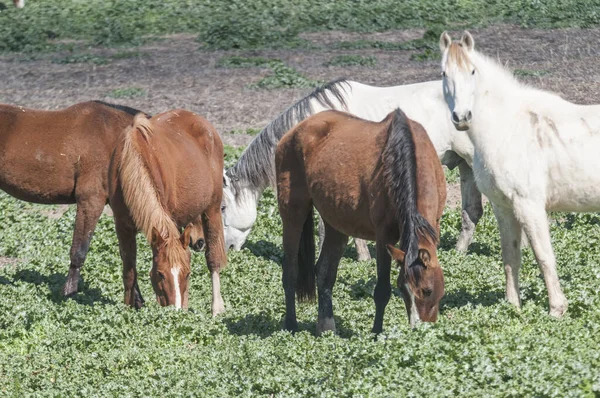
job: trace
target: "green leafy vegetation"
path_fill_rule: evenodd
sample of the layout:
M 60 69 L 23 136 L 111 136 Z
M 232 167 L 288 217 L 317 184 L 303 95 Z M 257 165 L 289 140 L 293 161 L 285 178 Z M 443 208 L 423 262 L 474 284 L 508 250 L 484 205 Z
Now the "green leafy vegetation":
M 254 84 L 250 85 L 251 88 L 264 89 L 270 90 L 284 88 L 313 88 L 325 83 L 322 81 L 318 81 L 307 78 L 295 69 L 291 67 L 287 66 L 282 63 L 276 63 L 271 66 L 272 73 L 266 76 Z
M 254 136 L 260 133 L 261 129 L 251 128 L 246 128 L 248 129 L 243 130 L 245 129 L 232 130 L 227 133 L 231 134 L 245 134 Z
M 356 1 L 350 0 L 302 0 L 291 3 L 285 0 L 218 0 L 209 2 L 197 1 L 157 0 L 134 1 L 100 0 L 83 1 L 56 0 L 54 1 L 32 1 L 23 9 L 8 8 L 0 12 L 0 51 L 40 51 L 50 49 L 65 39 L 106 46 L 140 44 L 147 40 L 171 33 L 187 33 L 198 34 L 198 40 L 208 49 L 248 49 L 266 47 L 305 47 L 311 44 L 297 37 L 300 32 L 320 30 L 339 30 L 359 32 L 369 32 L 418 27 L 472 27 L 501 22 L 517 24 L 526 27 L 592 27 L 600 24 L 600 0 L 563 0 L 535 1 L 526 0 L 492 1 L 482 0 L 441 2 L 434 0 L 411 0 L 400 2 L 393 0 Z
M 377 58 L 373 56 L 349 55 L 339 55 L 333 57 L 328 61 L 324 63 L 324 66 L 365 66 L 370 67 L 375 66 L 377 62 Z
M 118 99 L 125 98 L 133 98 L 142 97 L 146 95 L 146 91 L 144 89 L 134 87 L 122 88 L 115 89 L 105 94 L 109 97 Z
M 476 231 L 476 239 L 468 255 L 453 250 L 461 219 L 459 209 L 447 209 L 442 219 L 440 261 L 445 271 L 446 291 L 438 323 L 410 330 L 399 290 L 395 288 L 385 316 L 384 333 L 375 340 L 370 332 L 375 310 L 372 295 L 376 279 L 375 261 L 356 263 L 354 249 L 349 247 L 341 263 L 334 292 L 334 305 L 339 334 L 315 337 L 316 303 L 298 304 L 299 333 L 293 335 L 281 330 L 284 311 L 283 290 L 281 284 L 281 227 L 274 192 L 269 189 L 260 201 L 257 223 L 243 251 L 229 253 L 229 264 L 222 272 L 222 292 L 228 309 L 224 317 L 210 317 L 210 282 L 203 254 L 193 253 L 189 310 L 180 312 L 156 305 L 148 276 L 152 253 L 142 236 L 138 235 L 138 264 L 140 287 L 147 303 L 139 312 L 122 305 L 121 263 L 112 218 L 101 216 L 82 275 L 85 280 L 83 291 L 70 300 L 60 296 L 69 262 L 69 250 L 75 213 L 73 205 L 59 220 L 41 215 L 49 206 L 29 204 L 0 193 L 0 366 L 0 394 L 12 396 L 43 395 L 56 396 L 90 395 L 169 396 L 197 394 L 208 396 L 272 395 L 285 396 L 597 396 L 600 392 L 600 217 L 595 214 L 553 214 L 551 231 L 562 284 L 571 307 L 562 321 L 548 317 L 546 291 L 530 249 L 525 249 L 521 276 L 523 307 L 519 312 L 504 301 L 504 278 L 497 225 L 488 205 Z M 230 165 L 242 150 L 225 146 L 226 162 Z

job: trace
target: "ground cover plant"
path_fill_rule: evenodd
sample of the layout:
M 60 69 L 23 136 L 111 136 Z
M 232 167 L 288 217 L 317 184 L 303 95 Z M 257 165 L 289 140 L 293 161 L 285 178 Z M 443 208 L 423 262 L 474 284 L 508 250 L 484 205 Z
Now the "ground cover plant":
M 306 46 L 306 42 L 297 37 L 300 32 L 320 30 L 339 30 L 369 32 L 404 28 L 450 26 L 479 26 L 498 22 L 513 23 L 530 27 L 589 27 L 600 23 L 600 2 L 596 0 L 553 0 L 541 2 L 525 0 L 493 1 L 482 0 L 441 2 L 434 0 L 414 0 L 399 2 L 392 0 L 360 1 L 346 0 L 305 0 L 290 2 L 286 0 L 220 0 L 208 2 L 167 0 L 83 1 L 60 0 L 52 1 L 29 1 L 26 8 L 19 10 L 8 7 L 0 12 L 0 51 L 39 51 L 53 46 L 55 40 L 74 39 L 97 45 L 139 44 L 145 40 L 165 34 L 185 32 L 199 34 L 199 41 L 209 48 L 230 49 L 235 48 L 242 49 L 263 47 Z
M 445 269 L 446 287 L 439 323 L 410 330 L 401 298 L 396 288 L 387 310 L 383 334 L 375 339 L 370 330 L 374 314 L 372 295 L 375 282 L 375 261 L 357 263 L 353 248 L 347 248 L 333 295 L 340 335 L 315 336 L 316 303 L 298 306 L 300 332 L 294 335 L 281 330 L 284 310 L 281 282 L 281 226 L 273 192 L 269 190 L 261 200 L 258 221 L 243 251 L 229 253 L 229 265 L 222 273 L 222 289 L 227 308 L 225 317 L 210 317 L 210 283 L 202 255 L 194 254 L 189 310 L 178 312 L 155 304 L 148 275 L 152 252 L 140 235 L 138 241 L 140 286 L 148 305 L 138 312 L 122 305 L 121 265 L 111 216 L 102 215 L 82 274 L 85 279 L 82 292 L 73 299 L 63 300 L 60 293 L 67 269 L 71 230 L 75 214 L 73 206 L 59 219 L 48 217 L 49 207 L 20 202 L 4 194 L 0 194 L 0 298 L 0 392 L 10 396 L 42 392 L 46 395 L 191 395 L 214 396 L 260 395 L 415 396 L 594 396 L 600 393 L 600 293 L 600 216 L 553 214 L 552 232 L 562 284 L 571 304 L 564 320 L 548 318 L 546 292 L 531 251 L 525 249 L 522 273 L 523 310 L 517 311 L 503 300 L 504 281 L 497 228 L 489 205 L 477 229 L 476 240 L 467 256 L 453 250 L 460 223 L 460 211 L 448 209 L 443 216 L 440 260 Z M 228 163 L 233 162 L 240 151 L 227 148 Z

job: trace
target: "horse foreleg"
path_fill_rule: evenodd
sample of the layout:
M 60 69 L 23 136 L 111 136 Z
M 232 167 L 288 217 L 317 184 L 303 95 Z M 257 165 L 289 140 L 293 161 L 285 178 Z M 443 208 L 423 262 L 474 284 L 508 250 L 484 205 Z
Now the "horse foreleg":
M 517 201 L 513 204 L 515 207 L 515 215 L 520 220 L 529 240 L 542 273 L 548 291 L 549 301 L 549 315 L 559 318 L 567 311 L 568 304 L 567 300 L 562 291 L 556 269 L 556 260 L 552 248 L 547 215 L 544 205 L 540 205 L 529 201 Z
M 138 285 L 137 278 L 136 255 L 137 250 L 136 237 L 137 230 L 131 219 L 121 219 L 115 213 L 115 227 L 117 236 L 119 243 L 119 250 L 123 265 L 124 302 L 126 304 L 139 310 L 145 304 Z
M 506 281 L 506 300 L 519 308 L 521 304 L 520 298 L 519 279 L 519 272 L 521 264 L 521 227 L 511 208 L 499 207 L 494 205 L 493 208 L 499 227 L 501 242 L 502 261 L 504 266 Z
M 334 284 L 336 280 L 339 263 L 342 256 L 348 240 L 347 236 L 335 230 L 330 226 L 326 224 L 325 229 L 325 237 L 323 243 L 323 249 L 320 253 L 316 266 L 317 276 L 318 300 L 318 309 L 317 336 L 326 331 L 336 331 L 335 321 L 333 317 L 332 298 L 332 292 Z
M 477 188 L 471 167 L 463 160 L 459 163 L 461 195 L 462 203 L 462 228 L 456 246 L 457 251 L 466 251 L 471 243 L 476 225 L 483 213 L 482 200 L 482 195 Z
M 105 201 L 105 196 L 99 195 L 89 199 L 78 199 L 77 204 L 77 210 L 74 230 L 70 254 L 70 266 L 66 282 L 63 288 L 63 296 L 69 296 L 74 295 L 78 290 L 78 285 L 80 277 L 80 271 L 85 261 L 93 234 L 104 207 Z
M 374 292 L 374 298 L 376 309 L 374 324 L 372 330 L 373 333 L 381 333 L 383 326 L 384 312 L 391 296 L 390 272 L 391 270 L 391 258 L 386 248 L 386 243 L 380 239 L 377 239 L 376 246 L 377 270 L 377 281 Z
M 355 238 L 356 239 L 354 239 L 357 252 L 358 261 L 368 261 L 372 258 L 371 257 L 367 244 L 368 243 L 364 240 Z
M 225 250 L 224 242 L 223 225 L 219 201 L 216 205 L 212 207 L 203 214 L 202 219 L 206 248 L 205 256 L 208 269 L 211 275 L 212 291 L 212 298 L 211 307 L 212 315 L 216 316 L 225 312 L 224 302 L 221 295 L 220 288 L 220 270 L 226 265 L 227 261 Z

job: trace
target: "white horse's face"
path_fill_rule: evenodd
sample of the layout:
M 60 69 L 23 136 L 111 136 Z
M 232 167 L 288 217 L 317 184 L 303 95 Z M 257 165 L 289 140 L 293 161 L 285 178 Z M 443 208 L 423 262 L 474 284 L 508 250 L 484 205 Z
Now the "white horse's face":
M 242 192 L 236 192 L 228 177 L 224 174 L 223 198 L 221 206 L 222 217 L 224 226 L 224 236 L 226 249 L 240 250 L 242 246 L 245 242 L 257 217 L 256 206 L 256 201 L 251 193 L 245 194 Z
M 442 53 L 442 76 L 444 97 L 451 114 L 451 119 L 456 129 L 462 131 L 468 130 L 470 127 L 474 102 L 477 76 L 475 68 L 471 62 L 469 55 L 473 51 L 474 43 L 472 36 L 467 32 L 464 33 L 460 41 L 453 43 L 447 32 L 444 32 L 440 38 L 440 49 Z

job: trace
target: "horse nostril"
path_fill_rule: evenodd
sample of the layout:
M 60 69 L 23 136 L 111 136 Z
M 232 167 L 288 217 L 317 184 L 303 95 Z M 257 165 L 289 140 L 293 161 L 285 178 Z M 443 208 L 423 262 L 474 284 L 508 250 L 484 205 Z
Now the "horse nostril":
M 233 246 L 235 245 L 231 244 L 228 249 L 229 250 L 231 250 L 235 247 Z
M 472 112 L 470 111 L 468 111 L 466 116 L 466 120 L 469 121 L 472 119 Z
M 459 121 L 459 118 L 457 113 L 456 112 L 452 112 L 452 121 L 456 123 L 460 122 Z

